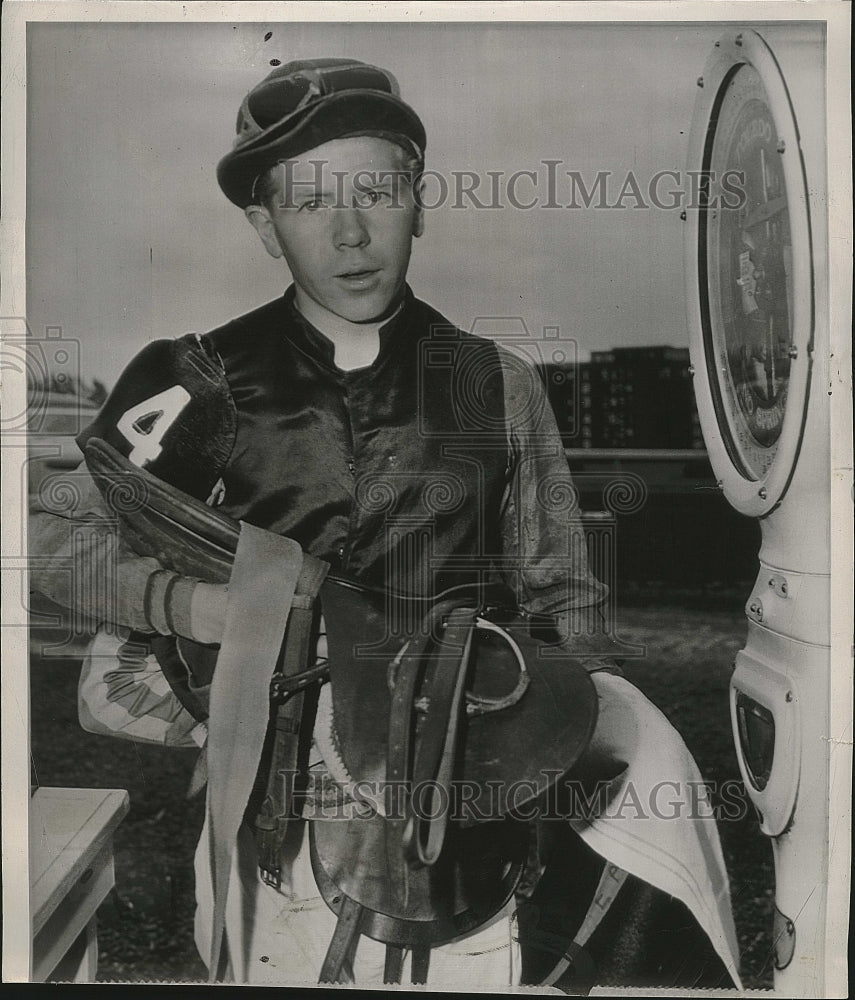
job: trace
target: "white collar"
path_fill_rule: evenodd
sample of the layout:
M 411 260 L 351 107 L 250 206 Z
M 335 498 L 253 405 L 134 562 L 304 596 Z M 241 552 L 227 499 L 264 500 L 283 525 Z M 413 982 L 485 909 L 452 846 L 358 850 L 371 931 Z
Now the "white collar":
M 322 306 L 308 295 L 296 297 L 294 304 L 297 309 L 312 326 L 331 341 L 335 349 L 335 364 L 346 371 L 368 366 L 375 360 L 380 348 L 379 332 L 403 307 L 402 301 L 395 312 L 380 321 L 370 321 L 363 323 L 356 323 L 341 317 Z

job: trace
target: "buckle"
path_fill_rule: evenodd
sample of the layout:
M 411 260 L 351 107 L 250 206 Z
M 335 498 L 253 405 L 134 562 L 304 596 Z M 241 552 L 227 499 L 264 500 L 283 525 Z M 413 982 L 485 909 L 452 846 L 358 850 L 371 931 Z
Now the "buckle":
M 263 865 L 259 865 L 259 872 L 262 880 L 265 884 L 278 890 L 281 886 L 281 866 L 271 867 Z
M 273 674 L 270 681 L 269 696 L 271 703 L 276 704 L 284 703 L 290 697 L 302 691 L 314 683 L 326 681 L 329 670 L 328 660 L 324 659 L 319 659 L 315 666 L 294 675 L 286 675 L 280 671 Z

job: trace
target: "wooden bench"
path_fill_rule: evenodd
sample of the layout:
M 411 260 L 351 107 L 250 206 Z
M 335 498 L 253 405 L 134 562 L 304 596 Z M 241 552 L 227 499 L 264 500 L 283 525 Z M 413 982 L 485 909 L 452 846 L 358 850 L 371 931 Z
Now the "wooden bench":
M 126 790 L 69 788 L 38 788 L 30 800 L 29 841 L 33 952 L 31 981 L 94 982 L 98 958 L 96 911 L 114 885 L 113 833 L 130 807 Z

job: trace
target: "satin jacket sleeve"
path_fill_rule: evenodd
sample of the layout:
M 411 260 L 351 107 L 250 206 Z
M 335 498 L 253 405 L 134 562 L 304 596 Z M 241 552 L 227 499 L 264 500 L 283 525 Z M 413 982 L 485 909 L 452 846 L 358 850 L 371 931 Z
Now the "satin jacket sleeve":
M 576 491 L 556 423 L 543 383 L 534 368 L 508 359 L 507 353 L 502 351 L 509 459 L 508 481 L 501 509 L 502 575 L 516 593 L 520 607 L 533 614 L 550 614 L 558 620 L 563 643 L 570 651 L 593 659 L 585 665 L 590 669 L 613 669 L 613 663 L 601 658 L 613 655 L 614 645 L 603 610 L 609 588 L 597 579 L 589 564 L 587 543 Z

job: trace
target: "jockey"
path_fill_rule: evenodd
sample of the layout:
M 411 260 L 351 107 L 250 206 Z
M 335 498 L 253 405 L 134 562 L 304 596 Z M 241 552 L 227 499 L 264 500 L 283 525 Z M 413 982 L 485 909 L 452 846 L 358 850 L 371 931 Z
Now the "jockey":
M 652 803 L 664 780 L 668 785 L 668 808 L 573 819 L 573 829 L 602 859 L 680 900 L 691 910 L 737 984 L 737 950 L 726 874 L 715 824 L 698 807 L 699 772 L 679 735 L 614 665 L 615 644 L 600 609 L 608 593 L 588 567 L 585 539 L 561 442 L 541 383 L 532 369 L 491 341 L 464 333 L 413 294 L 406 280 L 414 240 L 426 230 L 420 187 L 427 139 L 423 125 L 386 70 L 345 59 L 315 59 L 281 65 L 250 91 L 240 107 L 235 143 L 218 164 L 217 176 L 225 196 L 243 211 L 270 256 L 284 262 L 293 282 L 282 296 L 203 335 L 149 345 L 132 361 L 100 415 L 80 439 L 100 438 L 144 459 L 151 471 L 233 519 L 296 542 L 302 550 L 364 586 L 424 597 L 496 575 L 511 589 L 524 612 L 554 617 L 565 649 L 591 673 L 600 707 L 592 748 L 626 766 L 611 793 Z M 99 630 L 86 657 L 80 688 L 80 723 L 92 732 L 175 745 L 205 745 L 209 728 L 187 688 L 179 690 L 150 639 L 179 636 L 185 650 L 224 648 L 237 585 L 192 577 L 120 542 L 115 606 L 100 605 L 103 587 L 72 591 L 60 566 L 70 550 L 68 524 L 86 520 L 111 531 L 111 514 L 95 484 L 82 477 L 77 503 L 70 511 L 36 513 L 32 533 L 34 551 L 58 557 L 33 567 L 33 588 L 121 630 Z M 238 830 L 224 917 L 231 979 L 249 984 L 315 983 L 336 921 L 318 890 L 309 857 L 305 822 L 289 832 L 277 885 L 260 877 L 256 845 L 246 823 Z M 435 949 L 429 984 L 505 988 L 520 983 L 521 957 L 511 904 L 486 925 Z M 207 960 L 214 916 L 209 831 L 205 828 L 197 852 L 197 945 Z M 383 982 L 384 948 L 363 937 L 350 965 L 357 984 Z M 308 766 L 325 763 L 321 721 L 307 720 Z M 202 373 L 198 391 L 173 385 L 174 344 L 181 344 L 184 372 Z M 92 574 L 110 571 L 94 546 L 87 556 Z

